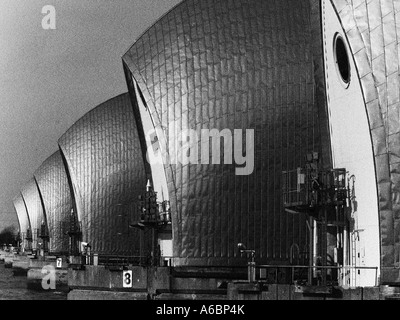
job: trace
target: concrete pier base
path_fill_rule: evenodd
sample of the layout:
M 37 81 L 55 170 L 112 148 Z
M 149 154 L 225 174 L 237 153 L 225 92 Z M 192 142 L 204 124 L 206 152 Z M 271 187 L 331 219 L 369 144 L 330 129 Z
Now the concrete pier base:
M 30 257 L 29 257 L 25 255 L 21 255 L 21 256 L 16 257 L 13 261 L 12 267 L 14 276 L 26 276 L 29 269 Z
M 384 295 L 392 299 L 400 297 L 400 289 L 373 287 L 344 288 L 340 287 L 308 287 L 285 284 L 272 284 L 260 281 L 251 283 L 245 280 L 237 280 L 237 274 L 229 275 L 223 272 L 210 271 L 210 268 L 192 268 L 170 267 L 147 267 L 134 266 L 114 267 L 83 265 L 76 265 L 68 269 L 68 285 L 70 290 L 67 299 L 72 300 L 142 300 L 147 299 L 158 300 L 280 300 L 382 300 L 382 289 Z M 125 281 L 127 271 L 132 272 L 129 276 L 129 287 Z
M 8 253 L 2 250 L 0 250 L 0 263 L 4 263 L 5 259 L 5 257 L 7 254 Z
M 64 259 L 61 267 L 57 268 L 55 259 L 48 260 L 30 259 L 29 264 L 27 275 L 27 287 L 30 289 L 39 291 L 50 290 L 60 291 L 65 292 L 69 291 L 68 282 L 68 268 L 67 264 Z M 54 280 L 54 286 L 50 283 Z
M 71 291 L 68 295 L 68 300 L 147 300 L 147 293 L 133 292 L 109 291 L 93 290 L 82 290 L 76 289 Z
M 4 264 L 5 268 L 12 268 L 14 257 L 13 255 L 7 255 L 9 256 L 5 256 L 4 260 Z
M 308 293 L 298 292 L 295 285 L 277 284 L 268 284 L 260 282 L 253 283 L 245 282 L 232 282 L 228 284 L 228 299 L 231 300 L 380 300 L 380 287 L 361 287 L 345 289 L 340 287 L 333 287 L 330 293 Z
M 32 290 L 41 291 L 53 290 L 54 291 L 67 292 L 69 291 L 67 283 L 68 274 L 68 270 L 55 270 L 54 275 L 55 287 L 50 286 L 50 277 L 45 277 L 50 274 L 42 271 L 42 269 L 29 269 L 27 275 L 27 288 Z
M 397 286 L 383 285 L 382 284 L 380 292 L 380 296 L 381 300 L 400 300 L 400 287 Z
M 108 268 L 104 266 L 86 266 L 81 269 L 77 269 L 69 268 L 68 277 L 68 284 L 71 290 L 68 295 L 68 299 L 85 299 L 89 300 L 104 299 L 114 300 L 125 299 L 190 299 L 224 299 L 226 296 L 226 287 L 221 286 L 224 280 L 213 277 L 193 277 L 193 274 L 185 274 L 185 276 L 174 276 L 170 267 L 147 267 L 131 266 L 122 268 Z M 132 275 L 129 287 L 124 287 L 124 271 L 131 271 Z

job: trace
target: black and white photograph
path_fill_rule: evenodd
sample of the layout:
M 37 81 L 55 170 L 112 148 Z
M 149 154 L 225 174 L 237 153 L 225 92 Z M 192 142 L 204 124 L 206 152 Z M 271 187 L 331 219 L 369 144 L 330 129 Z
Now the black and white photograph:
M 0 300 L 142 300 L 144 316 L 204 317 L 215 316 L 244 317 L 275 302 L 314 300 L 400 300 L 400 0 L 0 0 Z

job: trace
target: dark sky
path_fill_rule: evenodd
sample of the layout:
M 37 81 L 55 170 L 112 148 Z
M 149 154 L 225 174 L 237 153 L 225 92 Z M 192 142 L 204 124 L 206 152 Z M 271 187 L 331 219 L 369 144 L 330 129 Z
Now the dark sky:
M 0 0 L 0 230 L 11 224 L 17 225 L 17 219 L 12 200 L 45 159 L 57 150 L 57 140 L 69 127 L 88 111 L 108 99 L 127 91 L 122 66 L 121 57 L 139 36 L 160 17 L 181 0 Z M 53 5 L 56 11 L 56 30 L 46 30 L 42 29 L 42 8 L 46 5 Z

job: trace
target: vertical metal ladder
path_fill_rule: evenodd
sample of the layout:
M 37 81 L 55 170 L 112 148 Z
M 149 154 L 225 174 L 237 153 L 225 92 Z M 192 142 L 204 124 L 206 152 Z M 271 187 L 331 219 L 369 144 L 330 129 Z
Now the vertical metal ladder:
M 352 268 L 350 269 L 351 273 L 351 281 L 350 286 L 352 287 L 356 287 L 357 283 L 357 271 L 355 268 L 357 264 L 357 245 L 358 231 L 353 231 L 351 234 L 351 266 Z
M 358 226 L 358 221 L 356 221 L 353 227 L 354 228 L 350 233 L 350 244 L 351 248 L 350 253 L 350 267 L 351 265 L 350 272 L 350 287 L 356 287 L 357 283 L 357 271 L 355 268 L 357 264 L 357 248 L 358 230 L 356 230 Z M 355 176 L 353 175 L 348 178 L 349 200 L 351 204 L 350 206 L 352 211 L 352 218 L 357 219 L 355 215 L 354 209 L 355 193 L 355 185 L 354 187 L 355 180 Z

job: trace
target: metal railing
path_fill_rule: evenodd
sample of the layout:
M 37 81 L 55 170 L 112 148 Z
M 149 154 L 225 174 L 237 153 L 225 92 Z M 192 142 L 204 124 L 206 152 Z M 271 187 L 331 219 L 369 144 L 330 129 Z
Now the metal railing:
M 268 282 L 276 283 L 297 284 L 298 281 L 310 286 L 307 278 L 309 270 L 311 269 L 314 275 L 314 279 L 318 282 L 319 273 L 321 273 L 323 269 L 327 270 L 331 283 L 337 282 L 338 285 L 344 285 L 343 280 L 347 275 L 348 271 L 352 270 L 356 271 L 361 270 L 375 270 L 375 281 L 374 286 L 378 286 L 378 267 L 352 266 L 313 266 L 291 265 L 255 265 L 256 273 L 258 269 L 259 280 L 265 279 Z M 272 269 L 274 273 L 267 273 L 261 278 L 261 270 L 270 270 Z
M 148 265 L 149 256 L 131 256 L 109 255 L 104 255 L 92 253 L 89 254 L 84 254 L 80 257 L 82 257 L 82 264 L 91 265 L 95 264 L 109 266 L 118 266 L 135 265 L 139 266 L 140 265 Z
M 111 265 L 140 265 L 144 263 L 146 259 L 146 257 L 140 256 L 125 256 L 105 255 L 99 255 L 98 260 L 99 258 L 99 264 L 102 265 L 106 265 L 110 266 Z
M 305 179 L 306 173 L 304 169 L 297 168 L 299 169 L 288 171 L 282 171 L 282 194 L 283 202 L 285 206 L 299 205 L 306 205 L 308 200 L 308 192 L 307 187 L 305 183 L 306 181 L 301 179 Z
M 327 285 L 331 285 L 346 286 L 345 281 L 346 277 L 350 277 L 350 271 L 369 270 L 374 272 L 374 286 L 378 286 L 378 267 L 354 266 L 318 266 L 296 265 L 257 265 L 250 262 L 247 266 L 248 282 L 264 281 L 271 284 L 310 285 L 317 285 L 320 278 L 322 279 L 322 271 L 327 269 Z M 125 266 L 129 265 L 140 266 L 147 266 L 151 265 L 151 256 L 130 256 L 108 255 L 100 255 L 91 253 L 86 255 L 82 255 L 82 264 L 93 265 L 96 257 L 98 265 L 113 266 Z M 175 257 L 169 256 L 166 260 L 169 266 L 174 266 L 174 261 Z M 227 266 L 227 268 L 240 269 L 246 268 L 245 264 L 240 266 Z M 309 283 L 308 278 L 310 268 L 313 275 L 313 283 Z M 221 266 L 209 266 L 206 268 L 221 268 Z

